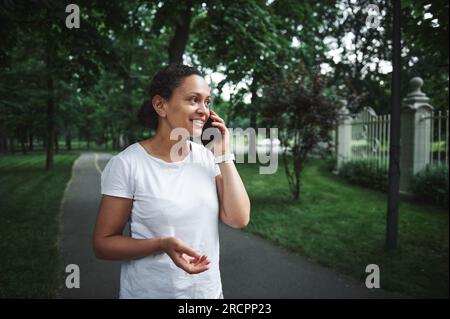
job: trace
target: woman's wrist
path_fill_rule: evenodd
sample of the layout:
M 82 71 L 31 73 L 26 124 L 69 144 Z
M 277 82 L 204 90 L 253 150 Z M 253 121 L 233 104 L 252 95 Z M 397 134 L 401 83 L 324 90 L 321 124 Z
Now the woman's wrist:
M 167 247 L 168 241 L 170 237 L 158 237 L 159 246 L 159 250 L 165 253 L 167 252 Z

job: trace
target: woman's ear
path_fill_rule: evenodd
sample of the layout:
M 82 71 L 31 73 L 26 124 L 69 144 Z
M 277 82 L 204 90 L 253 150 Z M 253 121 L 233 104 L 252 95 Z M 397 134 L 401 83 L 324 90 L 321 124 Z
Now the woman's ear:
M 158 115 L 162 117 L 166 117 L 166 102 L 164 98 L 159 95 L 155 95 L 152 100 L 152 103 L 153 107 Z

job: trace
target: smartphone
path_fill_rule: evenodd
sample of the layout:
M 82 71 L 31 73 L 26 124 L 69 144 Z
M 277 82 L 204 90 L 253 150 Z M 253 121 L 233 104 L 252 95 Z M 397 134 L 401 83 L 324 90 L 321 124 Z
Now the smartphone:
M 205 130 L 209 128 L 214 128 L 212 129 L 217 130 L 219 135 L 221 134 L 219 129 L 216 127 L 212 126 L 211 122 L 212 123 L 213 122 L 211 118 L 209 116 L 203 127 L 202 132 L 201 140 L 203 145 L 205 146 L 211 142 L 214 138 L 214 136 L 206 136 L 211 134 L 204 134 Z

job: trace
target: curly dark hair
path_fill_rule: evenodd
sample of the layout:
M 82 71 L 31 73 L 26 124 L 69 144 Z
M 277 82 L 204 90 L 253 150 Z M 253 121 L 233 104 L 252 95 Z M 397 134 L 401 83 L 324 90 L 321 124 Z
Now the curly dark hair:
M 158 113 L 153 109 L 152 100 L 155 95 L 159 95 L 168 101 L 172 96 L 173 90 L 179 86 L 184 78 L 191 75 L 198 75 L 203 77 L 203 75 L 197 68 L 181 64 L 169 64 L 158 71 L 154 76 L 150 84 L 149 91 L 149 95 L 150 99 L 144 101 L 138 113 L 138 120 L 145 128 L 156 129 L 158 125 Z

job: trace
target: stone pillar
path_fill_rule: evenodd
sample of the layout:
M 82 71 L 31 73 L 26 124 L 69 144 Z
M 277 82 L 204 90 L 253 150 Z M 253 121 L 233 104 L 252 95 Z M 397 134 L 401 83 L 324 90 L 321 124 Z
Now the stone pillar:
M 422 170 L 425 169 L 430 160 L 431 142 L 431 117 L 433 108 L 429 103 L 429 98 L 420 90 L 423 85 L 423 80 L 419 77 L 415 77 L 410 80 L 410 90 L 403 102 L 401 117 L 401 131 L 400 154 L 400 192 L 408 192 L 413 175 Z
M 340 109 L 337 129 L 336 136 L 336 142 L 335 144 L 337 157 L 336 166 L 337 171 L 339 171 L 343 163 L 351 159 L 351 139 L 352 141 L 351 132 L 351 127 L 352 119 L 349 110 L 345 106 Z

